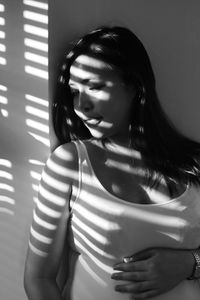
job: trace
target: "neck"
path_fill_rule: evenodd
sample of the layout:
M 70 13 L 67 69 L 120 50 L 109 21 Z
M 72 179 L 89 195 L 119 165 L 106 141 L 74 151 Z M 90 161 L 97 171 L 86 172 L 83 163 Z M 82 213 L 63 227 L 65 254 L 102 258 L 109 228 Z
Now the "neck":
M 130 150 L 131 146 L 131 139 L 130 134 L 131 133 L 127 132 L 121 135 L 117 135 L 109 137 L 106 138 L 106 143 L 109 144 L 110 144 L 123 147 L 125 148 L 129 148 Z
M 130 136 L 128 135 L 124 135 L 122 136 L 114 136 L 104 139 L 97 141 L 100 147 L 106 151 L 108 155 L 112 153 L 116 155 L 118 155 L 131 158 L 134 159 L 141 159 L 141 157 L 140 153 L 136 150 L 132 148 Z

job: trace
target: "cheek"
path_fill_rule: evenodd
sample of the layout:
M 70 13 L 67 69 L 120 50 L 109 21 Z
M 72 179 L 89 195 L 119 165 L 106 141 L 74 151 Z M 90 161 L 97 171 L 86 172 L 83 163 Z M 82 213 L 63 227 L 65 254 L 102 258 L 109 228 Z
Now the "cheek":
M 79 110 L 78 101 L 76 98 L 77 97 L 74 97 L 73 102 L 73 108 L 76 114 L 78 114 Z
M 131 99 L 126 99 L 122 98 L 121 101 L 115 101 L 118 103 L 114 103 L 110 109 L 110 115 L 114 122 L 119 124 L 124 123 L 129 123 L 131 118 L 132 110 L 132 101 L 129 100 Z
M 104 102 L 109 101 L 109 100 L 111 96 L 111 94 L 107 91 L 101 91 L 103 90 L 95 92 L 94 91 L 90 91 L 88 92 L 88 96 L 92 98 L 90 99 L 94 99 L 92 100 L 97 102 L 100 101 Z

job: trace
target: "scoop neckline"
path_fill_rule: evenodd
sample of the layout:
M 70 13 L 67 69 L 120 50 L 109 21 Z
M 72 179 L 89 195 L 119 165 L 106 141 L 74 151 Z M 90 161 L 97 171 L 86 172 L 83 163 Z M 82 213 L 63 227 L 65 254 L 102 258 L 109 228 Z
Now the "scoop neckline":
M 161 207 L 178 201 L 180 198 L 185 197 L 185 196 L 188 192 L 189 188 L 189 184 L 188 183 L 183 193 L 178 196 L 179 197 L 174 198 L 162 203 L 152 203 L 148 204 L 142 203 L 136 203 L 127 201 L 114 195 L 105 188 L 100 181 L 95 172 L 90 159 L 89 156 L 87 148 L 84 142 L 82 140 L 81 142 L 85 151 L 86 157 L 94 179 L 104 192 L 119 202 L 123 203 L 121 204 L 126 204 L 132 206 L 145 207 Z

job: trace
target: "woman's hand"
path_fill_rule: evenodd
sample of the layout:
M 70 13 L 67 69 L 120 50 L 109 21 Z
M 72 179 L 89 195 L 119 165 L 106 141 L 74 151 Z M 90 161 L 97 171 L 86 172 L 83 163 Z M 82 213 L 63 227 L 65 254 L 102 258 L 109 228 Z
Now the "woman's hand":
M 115 288 L 117 292 L 133 294 L 133 300 L 148 299 L 169 291 L 191 275 L 194 267 L 194 259 L 190 250 L 182 250 L 163 248 L 151 248 L 135 254 L 128 258 L 124 258 L 124 262 L 118 264 L 114 266 L 114 270 L 119 271 L 112 274 L 111 278 L 115 280 L 129 281 L 131 283 L 118 284 Z

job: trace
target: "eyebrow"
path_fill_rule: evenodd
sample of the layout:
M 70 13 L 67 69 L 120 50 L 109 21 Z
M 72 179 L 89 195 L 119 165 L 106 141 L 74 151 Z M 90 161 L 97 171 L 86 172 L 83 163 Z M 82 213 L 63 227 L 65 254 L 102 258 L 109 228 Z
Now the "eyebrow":
M 103 81 L 99 78 L 99 79 L 95 77 L 93 78 L 87 78 L 83 79 L 79 80 L 81 79 L 76 80 L 78 79 L 75 80 L 71 79 L 73 80 L 70 79 L 68 83 L 69 85 L 73 84 L 71 85 L 78 83 L 82 84 L 86 84 L 93 80 L 95 81 L 99 80 L 97 81 L 99 82 Z

